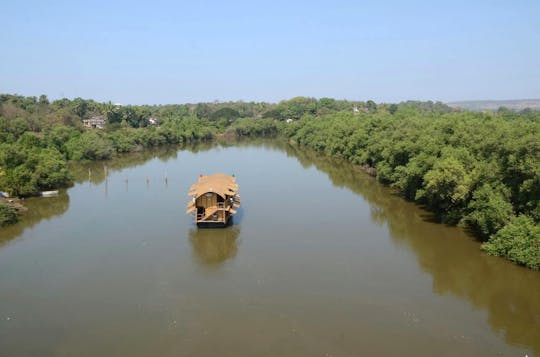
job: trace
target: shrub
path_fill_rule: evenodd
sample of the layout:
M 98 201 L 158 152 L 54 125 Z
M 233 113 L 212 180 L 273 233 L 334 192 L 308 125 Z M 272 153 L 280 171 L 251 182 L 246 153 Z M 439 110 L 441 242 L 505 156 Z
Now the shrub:
M 490 240 L 482 245 L 482 249 L 486 251 L 488 254 L 505 257 L 514 262 L 535 269 L 540 269 L 540 225 L 535 224 L 533 219 L 524 215 L 520 215 L 490 238 Z
M 0 203 L 0 227 L 15 223 L 17 222 L 17 218 L 16 211 L 14 207 L 8 204 L 6 204 Z

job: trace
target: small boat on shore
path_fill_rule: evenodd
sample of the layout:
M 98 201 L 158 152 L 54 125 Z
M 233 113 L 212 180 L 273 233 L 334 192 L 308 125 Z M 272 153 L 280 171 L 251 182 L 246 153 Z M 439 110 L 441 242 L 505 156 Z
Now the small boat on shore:
M 201 228 L 205 227 L 209 228 L 214 227 L 225 227 L 231 222 L 232 217 L 240 206 L 240 196 L 237 192 L 238 186 L 235 181 L 235 177 L 219 173 L 211 175 L 200 175 L 197 183 L 192 185 L 188 194 L 192 199 L 187 205 L 187 214 L 193 214 L 197 226 Z
M 42 197 L 51 197 L 58 196 L 59 192 L 58 190 L 53 190 L 55 191 L 42 191 L 41 194 Z

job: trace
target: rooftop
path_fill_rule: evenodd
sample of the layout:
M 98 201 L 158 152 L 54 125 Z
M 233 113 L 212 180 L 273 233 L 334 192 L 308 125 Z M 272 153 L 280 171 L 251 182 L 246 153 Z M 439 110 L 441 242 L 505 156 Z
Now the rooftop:
M 215 174 L 206 176 L 202 175 L 199 177 L 199 181 L 191 186 L 189 196 L 193 196 L 197 198 L 206 193 L 212 192 L 217 194 L 225 198 L 226 195 L 234 195 L 238 189 L 238 186 L 235 182 L 235 177 L 233 176 L 232 176 L 219 173 Z

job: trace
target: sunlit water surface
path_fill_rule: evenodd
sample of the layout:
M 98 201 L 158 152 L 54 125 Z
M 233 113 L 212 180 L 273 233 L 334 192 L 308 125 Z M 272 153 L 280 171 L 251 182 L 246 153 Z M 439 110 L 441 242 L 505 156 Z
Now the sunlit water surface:
M 207 145 L 187 149 L 167 148 L 130 155 L 109 162 L 74 165 L 78 183 L 56 198 L 36 198 L 25 201 L 30 210 L 21 223 L 0 231 L 0 356 L 7 356 L 462 356 L 532 356 L 540 354 L 540 274 L 481 253 L 479 243 L 459 229 L 435 223 L 428 213 L 405 201 L 350 164 L 279 142 L 252 142 L 229 145 Z M 199 230 L 185 213 L 188 189 L 200 173 L 235 173 L 242 197 L 242 207 L 230 228 Z

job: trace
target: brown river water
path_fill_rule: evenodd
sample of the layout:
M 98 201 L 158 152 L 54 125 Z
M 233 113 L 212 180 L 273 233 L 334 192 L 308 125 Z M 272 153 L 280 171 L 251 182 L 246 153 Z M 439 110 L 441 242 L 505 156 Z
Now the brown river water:
M 429 213 L 402 199 L 351 164 L 284 143 L 253 140 L 246 143 L 201 145 L 188 148 L 167 147 L 128 155 L 108 162 L 73 165 L 77 183 L 56 197 L 26 199 L 29 211 L 19 224 L 0 230 L 0 356 L 526 356 L 540 356 L 540 272 L 529 270 L 481 253 L 478 242 L 461 229 L 437 223 Z M 235 173 L 242 197 L 242 206 L 231 227 L 224 229 L 197 229 L 185 211 L 188 189 L 201 173 Z

